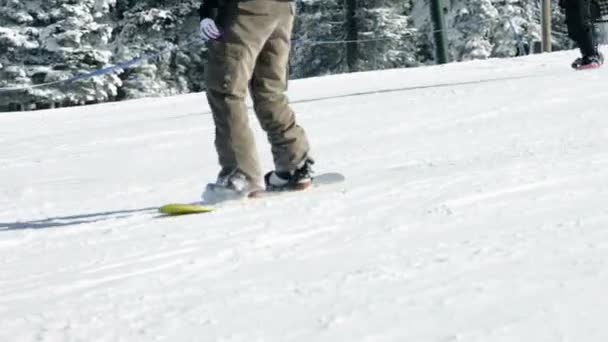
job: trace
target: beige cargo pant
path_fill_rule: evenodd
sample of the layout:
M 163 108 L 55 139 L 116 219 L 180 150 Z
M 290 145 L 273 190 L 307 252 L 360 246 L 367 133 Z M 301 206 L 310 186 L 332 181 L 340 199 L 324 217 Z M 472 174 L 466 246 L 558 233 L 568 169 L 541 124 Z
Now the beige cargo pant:
M 254 104 L 254 111 L 270 142 L 276 170 L 281 171 L 291 171 L 308 156 L 309 144 L 305 132 L 296 122 L 295 116 L 284 93 L 287 89 L 288 63 L 295 8 L 292 2 L 273 0 L 247 0 L 243 1 L 227 0 L 224 7 L 219 8 L 218 24 L 224 32 L 223 37 L 218 41 L 210 41 L 208 67 L 206 71 L 207 98 L 211 108 L 216 128 L 215 144 L 221 168 L 220 176 L 227 175 L 236 170 L 243 172 L 253 184 L 262 185 L 262 173 L 253 133 L 250 127 L 245 99 L 248 88 Z

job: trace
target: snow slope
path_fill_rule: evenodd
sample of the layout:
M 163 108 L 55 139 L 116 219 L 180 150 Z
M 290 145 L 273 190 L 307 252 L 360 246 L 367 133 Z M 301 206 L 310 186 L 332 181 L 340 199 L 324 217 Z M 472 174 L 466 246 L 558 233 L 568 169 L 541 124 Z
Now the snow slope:
M 481 61 L 440 66 L 326 77 L 293 82 L 289 92 L 300 121 L 310 135 L 319 172 L 340 171 L 348 177 L 343 185 L 230 205 L 211 214 L 176 218 L 158 218 L 154 208 L 166 202 L 195 200 L 217 171 L 211 116 L 202 94 L 55 110 L 0 115 L 0 341 L 301 341 L 606 341 L 608 337 L 608 170 L 608 69 L 576 73 L 567 68 L 575 51 L 514 59 Z M 265 169 L 271 167 L 271 158 L 261 130 L 254 124 Z

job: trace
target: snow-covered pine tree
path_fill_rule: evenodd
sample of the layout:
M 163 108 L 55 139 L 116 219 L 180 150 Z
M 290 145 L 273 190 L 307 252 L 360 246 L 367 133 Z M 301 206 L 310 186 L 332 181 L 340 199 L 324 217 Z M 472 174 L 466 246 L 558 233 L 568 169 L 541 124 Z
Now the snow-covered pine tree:
M 493 46 L 491 42 L 491 37 L 492 27 L 500 15 L 490 0 L 452 0 L 450 11 L 446 19 L 448 28 L 451 28 L 448 34 L 451 54 L 453 59 L 459 61 L 477 59 L 485 59 L 492 55 Z
M 510 26 L 509 19 L 520 36 L 528 51 L 531 52 L 533 42 L 541 40 L 541 5 L 540 1 L 534 0 L 502 0 L 494 3 L 499 12 L 499 16 L 493 30 L 492 39 L 494 46 L 494 50 L 492 56 L 499 57 L 506 57 L 513 56 L 516 50 L 514 46 L 518 43 Z M 558 5 L 559 0 L 552 0 L 552 42 L 553 50 L 572 49 L 572 43 L 567 34 L 564 14 Z
M 558 6 L 559 0 L 552 0 L 552 44 L 553 50 L 558 50 L 571 49 L 574 47 L 574 43 L 572 41 L 569 37 L 567 31 L 567 27 L 565 21 L 565 15 L 564 11 Z M 540 3 L 536 3 L 532 0 L 527 0 L 534 5 L 536 5 L 536 9 L 534 17 L 534 22 L 539 24 L 539 33 L 541 29 L 540 26 L 541 14 Z
M 183 1 L 133 0 L 118 1 L 114 0 L 51 0 L 32 2 L 10 1 L 0 2 L 0 65 L 0 87 L 22 87 L 62 80 L 132 59 L 147 53 L 154 53 L 163 48 L 170 48 L 196 37 L 198 0 Z M 153 95 L 166 95 L 203 89 L 203 49 L 201 45 L 192 44 L 170 54 L 160 61 L 152 61 L 122 75 L 110 74 L 72 83 L 8 93 L 0 92 L 0 106 L 10 110 L 22 107 L 28 109 L 91 103 Z
M 407 14 L 411 11 L 411 1 L 391 0 L 304 0 L 299 3 L 299 8 L 296 24 L 292 63 L 293 77 L 303 77 L 352 71 L 380 69 L 418 65 L 416 53 L 415 31 Z
M 291 65 L 291 74 L 292 78 L 298 78 L 338 73 L 346 71 L 344 44 L 336 44 L 331 42 L 345 39 L 344 25 L 344 15 L 343 0 L 303 0 L 297 2 L 298 6 L 293 38 Z
M 154 0 L 140 1 L 131 0 L 122 2 L 117 7 L 118 24 L 113 42 L 114 48 L 115 60 L 122 61 L 129 60 L 148 54 L 154 54 L 160 51 L 167 50 L 172 52 L 162 56 L 160 61 L 149 61 L 129 70 L 122 76 L 124 84 L 121 90 L 121 96 L 126 99 L 136 98 L 153 95 L 162 96 L 204 90 L 204 47 L 197 40 L 198 17 L 196 13 L 200 0 L 178 1 Z
M 1 87 L 17 87 L 35 85 L 65 79 L 79 73 L 103 66 L 111 60 L 111 53 L 106 46 L 112 36 L 112 25 L 107 21 L 115 0 L 85 0 L 77 2 L 66 0 L 50 0 L 34 2 L 6 1 L 0 4 L 0 55 L 2 67 Z M 7 95 L 3 91 L 1 100 L 5 107 L 15 106 L 29 108 L 51 107 L 60 104 L 68 105 L 89 103 L 108 100 L 116 96 L 116 91 L 121 82 L 118 78 L 110 76 L 105 79 L 73 84 L 69 92 L 59 87 L 45 88 L 35 88 Z
M 534 3 L 527 0 L 501 0 L 494 3 L 498 12 L 497 19 L 493 22 L 491 40 L 493 46 L 492 57 L 510 57 L 529 53 L 531 43 L 535 40 L 540 39 L 540 24 L 534 22 L 535 8 L 533 8 Z
M 358 56 L 360 60 L 359 65 L 360 70 L 376 70 L 380 69 L 415 66 L 419 64 L 417 56 L 416 37 L 417 33 L 408 15 L 411 11 L 411 1 L 395 0 L 360 0 L 357 14 L 358 32 L 357 39 L 362 41 L 358 43 L 359 47 Z
M 0 110 L 25 108 L 29 109 L 100 102 L 157 95 L 164 95 L 204 90 L 204 73 L 206 50 L 202 44 L 182 45 L 197 36 L 198 17 L 196 11 L 201 0 L 44 0 L 0 0 L 0 88 L 26 86 L 62 80 L 166 48 L 175 48 L 160 60 L 141 65 L 120 75 L 109 75 L 61 86 L 38 88 L 17 92 L 0 92 Z M 299 0 L 291 62 L 291 78 L 298 78 L 346 72 L 353 70 L 367 70 L 407 66 L 433 62 L 434 53 L 432 31 L 427 0 Z M 504 18 L 509 17 L 526 44 L 538 38 L 540 34 L 540 9 L 537 0 L 445 0 L 451 5 L 446 18 L 452 61 L 480 58 L 511 56 L 517 49 L 511 26 Z M 553 49 L 571 48 L 572 44 L 567 36 L 562 14 L 557 5 L 558 0 L 553 0 Z M 361 40 L 387 38 L 381 41 L 362 41 L 351 44 L 339 42 L 351 38 Z

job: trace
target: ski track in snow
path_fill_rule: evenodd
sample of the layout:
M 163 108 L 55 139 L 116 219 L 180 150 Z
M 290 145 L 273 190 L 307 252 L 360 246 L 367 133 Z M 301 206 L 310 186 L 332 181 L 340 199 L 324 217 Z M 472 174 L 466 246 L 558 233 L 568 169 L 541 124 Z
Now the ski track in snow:
M 371 341 L 606 341 L 608 271 L 608 131 L 606 69 L 576 73 L 566 69 L 575 51 L 513 59 L 480 61 L 441 66 L 324 77 L 292 82 L 290 93 L 300 121 L 310 135 L 318 172 L 337 171 L 346 174 L 346 182 L 301 193 L 227 204 L 210 214 L 171 218 L 158 217 L 155 208 L 167 202 L 196 201 L 206 182 L 214 179 L 217 171 L 211 116 L 202 94 L 37 112 L 0 114 L 0 341 Z M 263 133 L 254 125 L 265 169 L 272 165 Z

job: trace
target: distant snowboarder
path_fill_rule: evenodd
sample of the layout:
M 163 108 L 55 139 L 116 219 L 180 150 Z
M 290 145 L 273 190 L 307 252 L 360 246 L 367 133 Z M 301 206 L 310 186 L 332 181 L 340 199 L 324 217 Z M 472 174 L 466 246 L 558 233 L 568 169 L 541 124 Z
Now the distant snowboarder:
M 219 193 L 220 197 L 249 197 L 264 189 L 271 190 L 288 190 L 304 188 L 311 184 L 313 159 L 309 156 L 310 147 L 305 131 L 297 124 L 295 116 L 284 93 L 287 88 L 288 64 L 295 11 L 295 2 L 286 0 L 204 0 L 200 8 L 200 35 L 208 44 L 209 53 L 206 73 L 207 99 L 212 111 L 216 129 L 215 143 L 221 169 L 216 182 L 207 186 L 203 195 L 204 201 L 214 201 Z M 245 99 L 248 88 L 252 98 L 256 115 L 271 144 L 275 170 L 262 177 L 254 136 L 249 124 Z
M 567 27 L 570 38 L 576 42 L 581 52 L 582 56 L 578 58 L 572 63 L 572 67 L 576 70 L 597 68 L 603 64 L 604 58 L 598 49 L 598 44 L 594 32 L 594 26 L 596 21 L 604 14 L 608 13 L 608 0 L 560 0 L 559 4 L 565 11 Z

